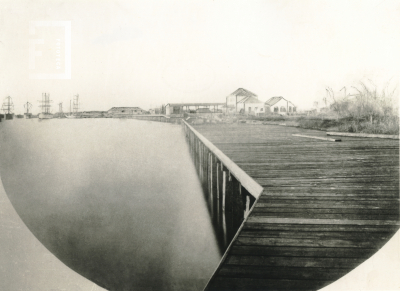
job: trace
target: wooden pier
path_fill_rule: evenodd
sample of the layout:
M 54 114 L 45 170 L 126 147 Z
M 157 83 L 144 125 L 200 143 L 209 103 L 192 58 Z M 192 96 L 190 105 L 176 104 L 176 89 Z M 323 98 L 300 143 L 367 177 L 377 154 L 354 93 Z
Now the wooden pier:
M 323 140 L 299 137 L 292 134 L 322 137 L 327 137 L 325 132 L 270 125 L 234 124 L 224 125 L 197 125 L 195 129 L 265 189 L 255 201 L 250 211 L 239 201 L 244 213 L 239 220 L 234 218 L 238 231 L 228 238 L 228 247 L 217 269 L 207 285 L 206 290 L 317 290 L 335 281 L 352 270 L 372 255 L 386 243 L 399 228 L 399 141 L 366 138 L 342 137 L 342 142 L 337 143 Z M 206 162 L 208 168 L 212 168 L 214 163 L 224 164 L 215 156 L 211 162 Z M 223 198 L 234 201 L 238 199 L 228 197 L 230 192 L 226 192 Z M 216 200 L 212 196 L 209 206 Z M 206 148 L 207 157 L 212 154 Z M 210 208 L 210 212 L 215 211 L 215 206 Z M 192 144 L 197 143 L 192 136 Z

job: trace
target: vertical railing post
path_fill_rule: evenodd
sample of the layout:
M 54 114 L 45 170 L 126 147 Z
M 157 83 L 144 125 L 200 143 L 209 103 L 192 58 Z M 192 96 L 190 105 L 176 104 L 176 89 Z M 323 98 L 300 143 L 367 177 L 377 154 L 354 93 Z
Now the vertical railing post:
M 197 167 L 197 172 L 200 176 L 199 166 L 200 162 L 200 143 L 197 137 L 196 138 L 196 153 L 197 165 L 196 163 Z
M 230 241 L 233 237 L 233 231 L 234 227 L 233 226 L 233 211 L 232 213 L 233 207 L 233 203 L 234 191 L 233 184 L 234 186 L 233 180 L 234 178 L 231 174 L 229 170 L 225 173 L 227 174 L 225 190 L 225 214 L 226 220 L 228 241 Z
M 243 187 L 241 187 L 242 196 L 243 202 L 243 214 L 245 219 L 248 216 L 250 209 L 252 205 L 251 201 L 251 197 L 252 197 L 250 193 Z
M 201 184 L 203 184 L 202 175 L 202 145 L 200 141 L 201 140 L 198 140 L 199 150 L 199 172 Z
M 228 240 L 228 235 L 226 211 L 226 194 L 227 182 L 228 176 L 226 171 L 225 170 L 223 165 L 221 163 L 222 179 L 222 188 L 221 207 L 222 224 L 223 232 L 224 244 L 226 247 Z
M 244 211 L 243 213 L 244 207 L 242 192 L 242 187 L 240 182 L 235 178 L 233 180 L 233 193 L 232 202 L 233 222 L 233 227 L 234 229 L 238 229 L 242 222 L 244 217 Z
M 246 195 L 245 198 L 245 203 L 244 218 L 247 218 L 248 215 L 250 210 L 250 199 L 249 195 Z
M 215 214 L 214 215 L 218 217 L 218 171 L 218 165 L 216 157 L 211 153 L 211 190 L 213 194 L 213 203 L 214 209 L 213 209 Z
M 222 220 L 223 212 L 223 186 L 224 182 L 223 181 L 223 166 L 221 162 L 218 162 L 217 165 L 217 198 L 218 224 L 220 224 Z
M 210 199 L 211 218 L 213 219 L 214 217 L 214 202 L 213 183 L 213 157 L 211 152 L 209 150 L 208 153 L 208 164 L 207 162 L 208 168 L 208 172 L 207 170 L 208 176 L 208 188 Z

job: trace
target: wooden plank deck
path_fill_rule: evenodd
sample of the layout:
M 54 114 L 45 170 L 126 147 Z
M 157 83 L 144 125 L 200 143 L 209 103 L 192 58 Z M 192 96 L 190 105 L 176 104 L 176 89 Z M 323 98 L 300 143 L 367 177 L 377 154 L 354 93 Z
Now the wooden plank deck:
M 198 125 L 194 127 L 265 188 L 263 192 L 220 266 L 207 286 L 207 290 L 317 290 L 340 278 L 371 256 L 389 240 L 399 228 L 399 140 L 390 140 L 344 137 L 340 143 L 297 137 L 291 134 L 302 134 L 326 137 L 325 132 L 270 125 L 233 124 L 229 125 Z

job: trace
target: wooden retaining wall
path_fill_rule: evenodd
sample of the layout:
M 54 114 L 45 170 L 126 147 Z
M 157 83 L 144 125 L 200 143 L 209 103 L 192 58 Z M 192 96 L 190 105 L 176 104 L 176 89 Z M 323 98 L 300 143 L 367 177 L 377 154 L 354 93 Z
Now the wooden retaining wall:
M 165 122 L 170 122 L 170 118 L 164 115 L 133 115 L 129 117 L 133 119 L 146 120 L 152 121 Z
M 164 115 L 132 115 L 128 118 L 133 119 L 144 120 L 161 122 L 170 123 L 180 124 L 182 119 L 181 118 L 171 117 Z

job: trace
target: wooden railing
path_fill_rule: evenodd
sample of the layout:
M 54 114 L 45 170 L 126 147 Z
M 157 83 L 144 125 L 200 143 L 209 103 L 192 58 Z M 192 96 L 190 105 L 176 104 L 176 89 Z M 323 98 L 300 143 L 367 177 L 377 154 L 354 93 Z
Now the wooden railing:
M 183 126 L 186 138 L 189 145 L 191 155 L 203 188 L 206 198 L 211 217 L 219 239 L 221 249 L 225 250 L 235 235 L 240 226 L 249 213 L 250 209 L 258 197 L 262 194 L 263 188 L 238 166 L 214 145 L 187 123 L 188 122 L 182 121 Z

